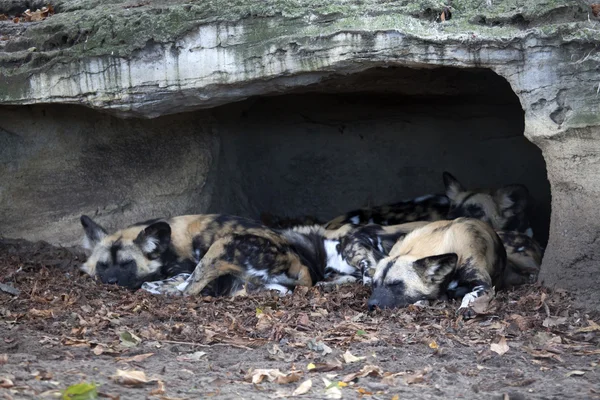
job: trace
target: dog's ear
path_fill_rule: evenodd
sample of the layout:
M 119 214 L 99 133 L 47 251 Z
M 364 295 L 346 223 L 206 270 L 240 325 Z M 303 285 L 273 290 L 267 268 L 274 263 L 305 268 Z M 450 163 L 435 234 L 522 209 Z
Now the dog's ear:
M 458 180 L 452 175 L 448 172 L 443 172 L 443 179 L 446 191 L 446 196 L 454 203 L 458 195 L 462 192 L 467 191 Z
M 500 208 L 503 212 L 507 211 L 511 211 L 513 215 L 525 211 L 529 205 L 529 197 L 530 197 L 528 189 L 524 185 L 514 184 L 505 186 L 497 190 L 495 194 L 495 198 Z
M 85 249 L 91 251 L 107 234 L 106 230 L 86 215 L 83 215 L 79 218 L 85 233 L 83 241 L 83 245 Z
M 171 242 L 171 229 L 169 224 L 163 221 L 159 221 L 150 225 L 140 232 L 138 236 L 134 241 L 135 244 L 139 246 L 143 253 L 150 259 L 156 259 L 167 250 Z
M 456 268 L 458 257 L 456 253 L 446 253 L 446 254 L 431 256 L 416 260 L 413 264 L 417 272 L 423 281 L 429 284 L 438 284 L 443 282 Z

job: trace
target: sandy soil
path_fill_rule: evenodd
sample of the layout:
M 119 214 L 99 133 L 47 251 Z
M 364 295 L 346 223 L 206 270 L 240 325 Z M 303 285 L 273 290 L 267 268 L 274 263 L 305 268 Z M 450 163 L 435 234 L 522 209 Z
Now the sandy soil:
M 280 298 L 271 293 L 235 298 L 168 298 L 101 285 L 76 270 L 83 256 L 74 249 L 57 248 L 43 243 L 4 240 L 0 242 L 0 399 L 60 398 L 67 387 L 84 382 L 97 384 L 97 388 L 77 398 L 149 399 L 238 398 L 248 399 L 287 398 L 307 379 L 313 384 L 300 398 L 428 399 L 433 398 L 563 399 L 568 398 L 600 398 L 600 328 L 598 315 L 587 315 L 573 308 L 569 294 L 532 286 L 498 295 L 488 313 L 468 322 L 456 317 L 457 304 L 439 303 L 430 307 L 368 313 L 365 308 L 369 290 L 359 285 L 326 290 L 300 288 L 291 296 Z

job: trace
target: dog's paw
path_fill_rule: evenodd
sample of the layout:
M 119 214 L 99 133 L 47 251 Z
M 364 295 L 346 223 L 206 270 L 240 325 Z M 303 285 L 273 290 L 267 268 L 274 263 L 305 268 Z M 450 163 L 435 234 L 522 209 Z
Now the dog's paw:
M 471 319 L 476 317 L 477 315 L 476 311 L 471 307 L 460 307 L 457 311 L 457 315 L 462 316 L 464 320 L 465 319 Z

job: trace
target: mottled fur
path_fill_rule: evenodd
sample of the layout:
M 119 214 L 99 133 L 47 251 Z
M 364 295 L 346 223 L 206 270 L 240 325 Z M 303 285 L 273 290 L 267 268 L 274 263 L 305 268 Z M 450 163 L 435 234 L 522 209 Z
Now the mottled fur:
M 444 172 L 443 177 L 447 195 L 450 201 L 450 207 L 447 215 L 448 219 L 463 217 L 479 219 L 491 225 L 495 230 L 514 231 L 525 233 L 532 237 L 528 214 L 531 204 L 529 192 L 525 186 L 517 184 L 507 185 L 497 189 L 475 189 L 467 190 L 457 179 L 447 172 Z
M 395 225 L 417 221 L 433 221 L 445 219 L 449 208 L 449 201 L 447 197 L 443 195 L 429 195 L 416 199 L 399 202 L 392 204 L 354 210 L 333 219 L 324 225 L 328 229 L 336 229 L 346 224 L 351 223 L 357 225 L 373 224 L 382 225 Z
M 336 229 L 346 224 L 364 225 L 372 223 L 385 226 L 400 224 L 416 221 L 434 221 L 464 217 L 475 218 L 486 222 L 497 230 L 505 230 L 523 232 L 532 236 L 528 214 L 531 208 L 531 199 L 525 186 L 516 184 L 504 186 L 498 189 L 465 189 L 459 181 L 447 172 L 443 172 L 443 179 L 447 194 L 430 195 L 388 205 L 358 209 L 337 217 L 325 224 L 327 229 Z
M 543 249 L 534 239 L 522 233 L 511 231 L 497 231 L 497 233 L 503 243 L 507 253 L 507 264 L 504 276 L 504 286 L 508 288 L 530 283 L 534 283 L 537 279 L 541 265 L 543 254 Z
M 333 283 L 344 281 L 348 271 L 353 272 L 352 268 L 343 261 L 339 253 L 338 240 L 333 236 L 329 236 L 322 226 L 304 226 L 281 230 L 266 230 L 249 233 L 237 233 L 215 241 L 198 264 L 189 280 L 189 285 L 184 289 L 184 294 L 191 295 L 201 293 L 210 283 L 223 276 L 234 276 L 235 281 L 285 292 L 297 286 L 312 286 L 320 282 Z
M 429 223 L 427 222 L 413 222 L 403 224 L 388 226 L 384 226 L 372 224 L 361 226 L 349 224 L 344 225 L 331 233 L 339 237 L 340 254 L 347 263 L 356 269 L 355 275 L 365 284 L 370 285 L 377 263 L 388 254 L 394 245 L 405 236 L 413 230 Z
M 451 221 L 436 221 L 414 230 L 407 235 L 392 248 L 389 254 L 378 263 L 373 280 L 373 292 L 369 302 L 369 308 L 402 307 L 419 301 L 436 299 L 444 296 L 455 297 L 475 298 L 487 293 L 491 294 L 493 286 L 500 289 L 503 285 L 503 279 L 506 262 L 506 252 L 498 236 L 489 225 L 474 219 L 461 218 Z M 468 316 L 473 315 L 468 303 L 461 305 L 460 312 Z
M 198 260 L 202 258 L 212 243 L 225 236 L 238 232 L 248 232 L 267 229 L 257 222 L 239 217 L 213 214 L 215 215 L 186 215 L 163 220 L 159 219 L 141 222 L 109 235 L 106 230 L 86 216 L 80 218 L 85 232 L 84 247 L 91 253 L 80 269 L 93 276 L 98 276 L 103 283 L 116 284 L 134 289 L 139 288 L 143 282 L 163 279 L 184 272 L 192 272 Z

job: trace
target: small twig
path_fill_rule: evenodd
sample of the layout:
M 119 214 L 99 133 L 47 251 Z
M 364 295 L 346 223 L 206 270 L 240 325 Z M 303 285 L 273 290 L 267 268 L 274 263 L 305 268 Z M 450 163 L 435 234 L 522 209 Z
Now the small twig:
M 249 350 L 254 350 L 251 348 L 246 346 L 226 343 L 217 343 L 209 345 L 199 343 L 191 342 L 173 341 L 171 340 L 158 340 L 161 342 L 172 344 L 174 344 L 187 345 L 200 347 L 207 348 L 218 346 L 228 346 L 236 348 L 244 349 Z
M 544 300 L 543 302 L 542 300 L 542 304 L 544 307 L 545 311 L 547 315 L 547 317 L 551 317 L 551 315 L 549 307 Z

